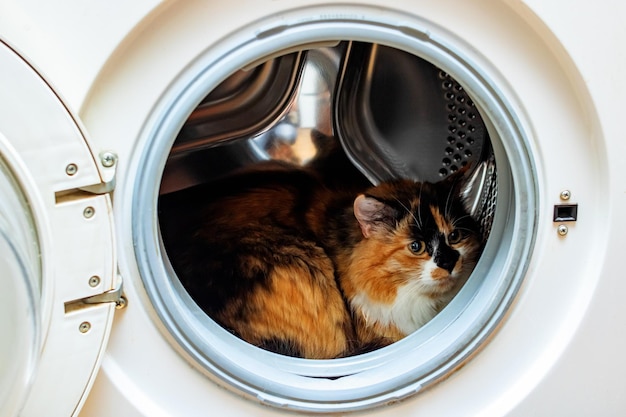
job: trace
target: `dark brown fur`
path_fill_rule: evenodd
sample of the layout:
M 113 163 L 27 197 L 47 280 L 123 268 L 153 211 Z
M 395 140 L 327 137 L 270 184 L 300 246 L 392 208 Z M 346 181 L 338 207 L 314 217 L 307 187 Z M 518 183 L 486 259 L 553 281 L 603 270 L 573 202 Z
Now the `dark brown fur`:
M 160 203 L 161 228 L 165 246 L 176 273 L 191 296 L 206 313 L 222 326 L 248 342 L 277 353 L 308 358 L 333 358 L 359 353 L 397 341 L 428 320 L 447 304 L 467 278 L 481 250 L 477 227 L 458 199 L 460 175 L 436 184 L 397 180 L 364 190 L 360 198 L 354 190 L 341 190 L 319 175 L 319 171 L 270 162 L 213 183 L 194 187 L 162 197 Z M 398 320 L 387 318 L 406 311 L 418 317 Z M 422 242 L 422 253 L 410 250 L 413 241 Z M 450 243 L 452 231 L 461 232 L 458 242 Z M 459 250 L 465 250 L 465 256 L 459 256 Z

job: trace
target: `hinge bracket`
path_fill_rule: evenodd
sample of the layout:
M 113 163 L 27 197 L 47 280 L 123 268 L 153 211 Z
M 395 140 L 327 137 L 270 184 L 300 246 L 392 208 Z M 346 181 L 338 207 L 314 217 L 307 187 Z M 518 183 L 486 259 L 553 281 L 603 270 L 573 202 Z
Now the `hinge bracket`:
M 118 275 L 118 285 L 113 289 L 102 293 L 71 301 L 65 303 L 65 312 L 66 314 L 74 311 L 96 305 L 110 303 L 116 303 L 116 309 L 122 309 L 126 307 L 127 301 L 123 293 L 123 280 Z
M 115 153 L 108 151 L 104 151 L 99 154 L 101 168 L 100 173 L 102 178 L 102 182 L 97 184 L 81 187 L 80 190 L 95 194 L 105 194 L 113 191 L 115 187 L 116 171 L 118 158 Z

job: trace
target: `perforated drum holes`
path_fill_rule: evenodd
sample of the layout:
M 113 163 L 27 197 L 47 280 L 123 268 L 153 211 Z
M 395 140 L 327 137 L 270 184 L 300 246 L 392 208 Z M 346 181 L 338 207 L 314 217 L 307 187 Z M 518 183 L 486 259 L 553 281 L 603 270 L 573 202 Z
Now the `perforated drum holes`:
M 491 151 L 489 135 L 479 109 L 459 81 L 428 60 L 392 47 L 360 42 L 349 42 L 338 80 L 338 87 L 335 102 L 334 124 L 336 133 L 346 151 L 354 162 L 373 183 L 398 176 L 433 182 L 439 181 L 469 164 L 474 169 L 488 158 Z
M 447 114 L 449 136 L 447 138 L 447 145 L 443 152 L 442 167 L 438 172 L 441 177 L 445 177 L 450 174 L 467 165 L 475 153 L 480 154 L 481 149 L 474 149 L 478 138 L 481 147 L 486 131 L 485 127 L 477 108 L 462 86 L 444 71 L 439 71 L 438 75 L 441 80 L 441 90 L 446 101 L 445 110 Z

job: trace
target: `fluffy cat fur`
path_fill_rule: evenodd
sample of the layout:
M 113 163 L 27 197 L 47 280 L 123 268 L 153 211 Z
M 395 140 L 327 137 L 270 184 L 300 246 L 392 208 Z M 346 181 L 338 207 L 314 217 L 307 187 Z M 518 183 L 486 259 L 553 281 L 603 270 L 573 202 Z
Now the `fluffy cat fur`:
M 481 250 L 480 235 L 475 221 L 467 214 L 459 197 L 463 174 L 457 174 L 435 184 L 401 179 L 356 191 L 363 186 L 341 187 L 324 179 L 318 169 L 296 167 L 276 162 L 268 162 L 212 183 L 197 186 L 161 197 L 159 205 L 163 241 L 177 275 L 191 296 L 206 313 L 224 328 L 250 343 L 281 354 L 307 358 L 334 358 L 365 352 L 397 341 L 416 330 L 438 313 L 458 291 L 473 269 Z

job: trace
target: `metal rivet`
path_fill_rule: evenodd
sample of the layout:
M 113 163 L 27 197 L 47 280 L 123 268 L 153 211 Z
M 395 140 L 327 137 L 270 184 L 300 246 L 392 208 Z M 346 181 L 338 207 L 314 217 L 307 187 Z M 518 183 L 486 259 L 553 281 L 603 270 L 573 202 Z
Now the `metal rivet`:
M 563 190 L 560 195 L 561 200 L 569 200 L 571 196 L 571 192 L 568 190 Z
M 568 228 L 566 225 L 562 225 L 562 224 L 558 226 L 557 231 L 560 236 L 565 236 L 568 232 Z
M 100 283 L 100 277 L 96 276 L 91 276 L 89 280 L 89 285 L 92 287 L 97 287 Z
M 65 171 L 68 176 L 72 176 L 76 174 L 78 170 L 77 164 L 71 163 L 66 166 L 66 170 Z
M 93 207 L 89 206 L 85 208 L 83 212 L 84 217 L 89 219 L 89 218 L 93 217 L 95 213 L 95 209 Z
M 88 322 L 82 322 L 79 326 L 79 331 L 82 333 L 86 333 L 90 330 L 91 326 L 92 325 Z
M 104 152 L 101 156 L 101 162 L 103 166 L 108 168 L 113 166 L 116 162 L 116 155 L 110 152 Z

